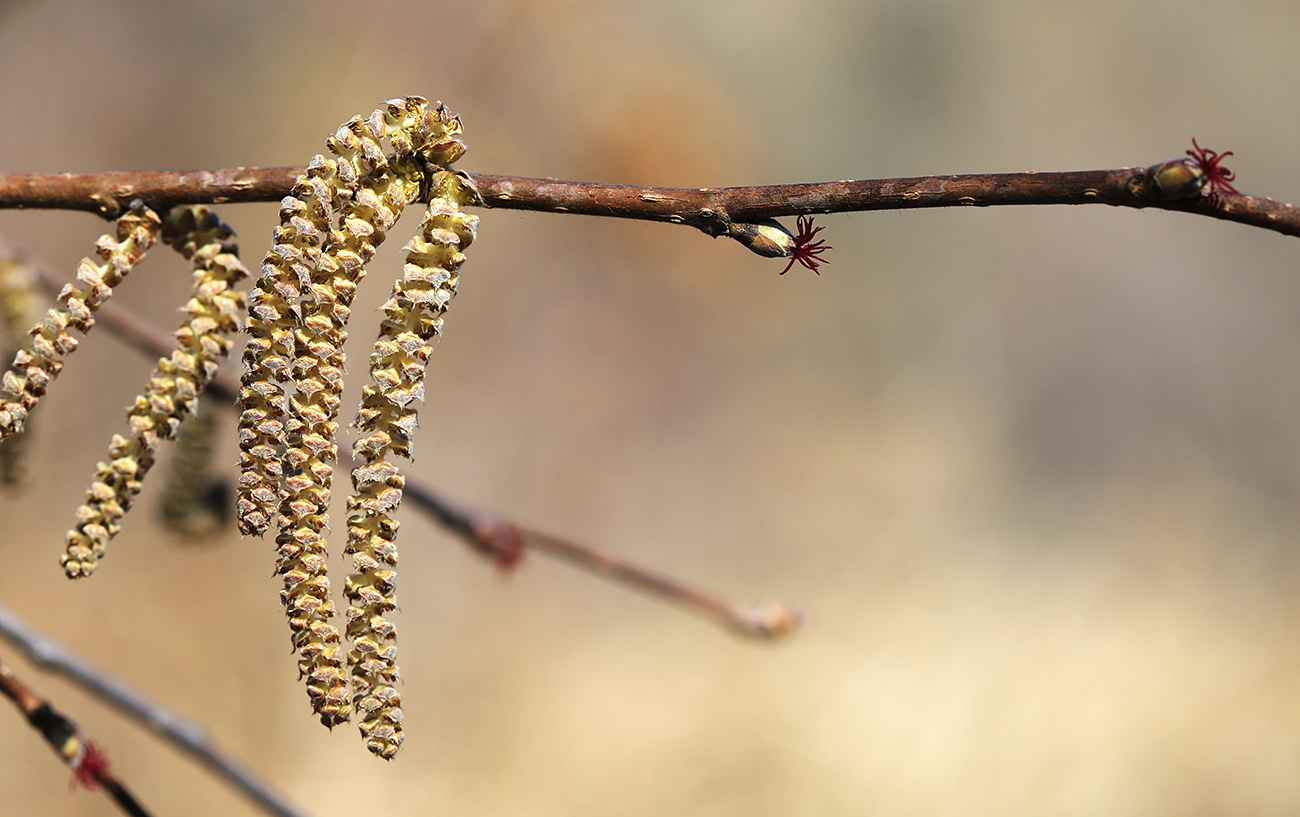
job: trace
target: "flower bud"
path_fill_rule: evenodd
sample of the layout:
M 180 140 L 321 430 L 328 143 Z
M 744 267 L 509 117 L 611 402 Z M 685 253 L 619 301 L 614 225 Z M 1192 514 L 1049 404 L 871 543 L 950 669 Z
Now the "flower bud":
M 736 240 L 756 254 L 767 258 L 789 257 L 793 255 L 796 245 L 796 239 L 787 229 L 774 219 L 765 219 L 758 222 L 748 223 L 733 223 L 728 226 L 727 235 Z
M 1190 198 L 1201 195 L 1207 181 L 1207 174 L 1195 160 L 1188 158 L 1175 158 L 1147 168 L 1148 194 L 1159 200 L 1166 201 Z

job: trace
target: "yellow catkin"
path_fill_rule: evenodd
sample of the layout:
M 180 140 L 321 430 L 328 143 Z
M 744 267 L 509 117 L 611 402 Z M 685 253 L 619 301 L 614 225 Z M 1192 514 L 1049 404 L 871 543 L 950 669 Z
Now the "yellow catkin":
M 193 413 L 179 428 L 175 443 L 175 452 L 164 482 L 158 513 L 163 525 L 186 544 L 205 543 L 229 522 L 229 488 L 227 482 L 213 475 L 214 446 L 218 429 L 218 415 L 224 408 L 223 402 L 212 397 L 210 392 L 203 392 Z
M 153 464 L 159 440 L 173 437 L 230 349 L 230 335 L 239 329 L 244 297 L 230 288 L 247 274 L 238 257 L 233 234 L 207 207 L 194 206 L 172 209 L 163 225 L 163 239 L 192 262 L 194 290 L 184 310 L 187 315 L 175 334 L 179 345 L 169 358 L 159 359 L 145 390 L 127 412 L 131 436 L 114 435 L 109 450 L 110 461 L 99 463 L 84 505 L 77 510 L 77 524 L 67 535 L 67 548 L 60 561 L 70 579 L 91 575 L 140 489 L 143 478 Z
M 347 317 L 365 265 L 405 206 L 418 197 L 436 120 L 420 96 L 390 101 L 366 119 L 354 116 L 326 142 L 335 159 L 315 158 L 291 197 L 282 203 L 282 223 L 250 306 L 250 341 L 241 400 L 241 476 L 237 508 L 242 532 L 261 533 L 277 519 L 277 572 L 284 580 L 281 596 L 313 708 L 328 727 L 349 719 L 351 695 L 337 629 L 330 622 L 334 613 L 326 567 L 326 532 L 343 368 Z M 387 139 L 395 151 L 391 161 L 384 155 L 380 140 Z
M 290 380 L 290 368 L 295 352 L 295 334 L 302 291 L 319 259 L 321 247 L 331 227 L 339 201 L 338 162 L 318 155 L 309 163 L 306 173 L 298 178 L 292 194 L 281 202 L 280 224 L 275 231 L 273 245 L 262 263 L 260 276 L 248 297 L 247 345 L 244 351 L 239 420 L 240 472 L 237 501 L 237 519 L 241 533 L 260 535 L 266 531 L 284 494 L 282 464 L 284 439 L 291 423 L 291 409 L 282 384 Z
M 396 662 L 396 627 L 385 617 L 394 609 L 397 553 L 395 541 L 399 523 L 392 517 L 402 497 L 404 478 L 389 458 L 393 455 L 410 458 L 410 438 L 418 419 L 414 403 L 424 397 L 423 373 L 442 325 L 442 316 L 455 293 L 464 250 L 474 239 L 479 218 L 461 212 L 462 206 L 478 197 L 470 181 L 450 171 L 438 171 L 430 183 L 431 199 L 418 235 L 407 244 L 403 276 L 382 308 L 385 317 L 369 365 L 374 384 L 366 387 L 355 424 L 364 436 L 354 445 L 354 456 L 366 461 L 351 472 L 355 494 L 348 499 L 348 553 L 353 556 L 353 572 L 346 581 L 347 633 L 353 647 L 348 656 L 355 687 L 354 704 L 368 749 L 389 760 L 398 752 L 403 740 L 401 698 L 395 687 L 400 675 Z
M 99 265 L 87 258 L 82 261 L 77 270 L 77 285 L 67 284 L 57 298 L 61 306 L 49 309 L 45 319 L 30 330 L 32 340 L 29 346 L 19 351 L 0 382 L 0 440 L 21 431 L 28 416 L 63 366 L 62 358 L 74 351 L 78 343 L 67 330 L 71 327 L 85 335 L 94 324 L 93 313 L 111 296 L 113 287 L 117 287 L 157 239 L 160 221 L 155 213 L 138 202 L 117 220 L 114 234 L 102 236 L 96 243 L 96 250 L 102 261 Z
M 349 253 L 338 254 L 346 240 L 338 228 L 339 212 L 371 174 L 388 168 L 380 139 L 387 136 L 400 156 L 413 151 L 411 133 L 418 139 L 428 102 L 417 96 L 390 102 L 366 120 L 356 116 L 338 128 L 326 143 L 334 157 L 315 156 L 281 205 L 281 222 L 249 300 L 248 345 L 245 351 L 240 423 L 241 471 L 237 501 L 238 526 L 244 534 L 264 535 L 286 498 L 286 439 L 303 431 L 284 385 L 292 381 L 294 367 L 311 360 L 308 349 L 302 349 L 319 329 L 320 315 L 303 315 L 316 304 L 326 304 L 316 312 L 338 309 L 339 297 L 349 300 L 356 283 L 336 282 L 339 265 L 351 259 Z M 296 473 L 297 466 L 289 461 L 289 468 Z M 347 321 L 344 304 L 341 321 Z
M 26 329 L 36 321 L 39 298 L 36 278 L 22 254 L 0 243 L 0 360 L 12 361 L 18 352 L 30 344 Z M 22 485 L 26 480 L 26 451 L 29 433 L 22 433 L 0 440 L 0 483 L 10 487 Z

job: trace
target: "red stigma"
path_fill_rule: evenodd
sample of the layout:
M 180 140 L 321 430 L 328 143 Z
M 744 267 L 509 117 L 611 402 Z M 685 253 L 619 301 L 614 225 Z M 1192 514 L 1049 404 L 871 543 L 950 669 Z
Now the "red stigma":
M 790 261 L 781 273 L 783 275 L 791 269 L 796 262 L 819 275 L 818 266 L 828 262 L 820 255 L 833 247 L 826 245 L 824 239 L 813 242 L 815 237 L 825 226 L 813 228 L 813 217 L 799 216 L 797 220 L 797 233 L 795 237 L 795 242 Z
M 1201 148 L 1193 138 L 1194 150 L 1189 150 L 1185 153 L 1194 159 L 1197 165 L 1203 172 L 1211 193 L 1231 193 L 1237 195 L 1241 195 L 1231 183 L 1235 178 L 1235 173 L 1220 165 L 1227 156 L 1235 155 L 1230 151 L 1220 154 L 1212 150 Z
M 83 751 L 74 762 L 72 784 L 80 784 L 88 790 L 94 790 L 98 788 L 109 770 L 109 762 L 106 755 L 98 745 L 92 741 L 86 744 Z

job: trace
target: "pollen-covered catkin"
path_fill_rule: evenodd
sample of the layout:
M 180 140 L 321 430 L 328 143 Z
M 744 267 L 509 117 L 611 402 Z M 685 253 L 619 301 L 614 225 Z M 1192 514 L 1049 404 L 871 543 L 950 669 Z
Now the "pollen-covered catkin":
M 347 321 L 357 285 L 375 249 L 405 207 L 418 197 L 424 169 L 414 152 L 428 149 L 433 128 L 427 101 L 419 96 L 390 101 L 366 119 L 355 117 L 339 128 L 326 144 L 337 159 L 312 161 L 318 171 L 302 189 L 317 201 L 297 208 L 306 217 L 282 218 L 282 233 L 298 242 L 281 250 L 281 233 L 264 269 L 259 292 L 274 292 L 280 303 L 267 298 L 258 303 L 275 326 L 257 325 L 251 318 L 243 405 L 246 422 L 241 423 L 241 447 L 245 453 L 239 507 L 242 531 L 260 533 L 270 522 L 273 503 L 278 500 L 277 572 L 285 580 L 281 596 L 313 708 L 328 727 L 349 719 L 351 696 L 337 629 L 329 621 L 334 614 L 326 568 L 326 528 L 343 372 Z M 388 138 L 396 155 L 389 163 L 379 140 Z M 285 274 L 279 259 L 291 259 L 293 276 Z M 277 384 L 288 381 L 292 390 Z
M 36 279 L 25 258 L 17 251 L 0 244 L 0 361 L 12 361 L 19 351 L 30 344 L 26 329 L 36 321 L 39 297 Z M 0 483 L 9 486 L 21 486 L 26 480 L 26 451 L 30 428 L 27 433 L 16 434 L 0 441 Z
M 45 319 L 30 330 L 31 344 L 16 354 L 13 364 L 0 381 L 0 440 L 21 431 L 27 417 L 62 368 L 62 359 L 77 348 L 77 342 L 67 330 L 70 326 L 85 335 L 94 324 L 93 313 L 112 295 L 112 288 L 119 285 L 157 239 L 160 221 L 155 213 L 138 201 L 117 220 L 114 234 L 101 236 L 96 243 L 96 250 L 102 261 L 99 265 L 87 258 L 79 265 L 76 277 L 81 286 L 67 283 L 58 297 L 61 306 L 49 310 Z
M 240 469 L 236 515 L 241 533 L 261 535 L 266 531 L 284 495 L 282 460 L 286 433 L 297 430 L 292 421 L 289 400 L 281 383 L 289 381 L 302 291 L 310 280 L 339 203 L 338 163 L 317 154 L 297 181 L 292 194 L 281 201 L 280 224 L 274 232 L 274 243 L 262 263 L 260 276 L 250 294 L 246 330 L 249 339 L 243 355 L 243 371 L 240 395 L 241 414 L 239 421 Z
M 183 310 L 187 315 L 175 334 L 179 345 L 169 358 L 159 359 L 145 390 L 128 410 L 129 437 L 114 435 L 109 451 L 110 461 L 99 463 L 85 504 L 78 509 L 76 527 L 68 532 L 66 550 L 60 561 L 70 579 L 91 575 L 140 489 L 143 478 L 154 463 L 159 440 L 172 438 L 230 350 L 230 335 L 238 330 L 245 299 L 231 287 L 247 274 L 238 257 L 233 233 L 206 206 L 179 207 L 168 213 L 163 225 L 163 239 L 191 261 L 193 272 L 193 294 Z
M 355 424 L 364 436 L 354 445 L 354 455 L 366 461 L 351 472 L 355 494 L 348 499 L 348 546 L 354 565 L 345 590 L 349 602 L 347 632 L 353 647 L 348 656 L 355 686 L 354 705 L 361 720 L 359 726 L 370 750 L 384 758 L 393 758 L 403 742 L 401 698 L 395 687 L 400 675 L 396 664 L 395 625 L 385 617 L 394 609 L 397 550 L 394 542 L 399 524 L 392 516 L 401 500 L 405 480 L 388 457 L 395 455 L 410 458 L 410 438 L 418 417 L 413 403 L 424 398 L 423 373 L 442 325 L 442 316 L 455 293 L 464 250 L 474 239 L 479 218 L 461 212 L 462 206 L 478 197 L 469 179 L 443 169 L 431 180 L 431 201 L 418 234 L 407 246 L 403 276 L 382 308 L 385 315 L 369 366 L 374 384 L 366 387 Z

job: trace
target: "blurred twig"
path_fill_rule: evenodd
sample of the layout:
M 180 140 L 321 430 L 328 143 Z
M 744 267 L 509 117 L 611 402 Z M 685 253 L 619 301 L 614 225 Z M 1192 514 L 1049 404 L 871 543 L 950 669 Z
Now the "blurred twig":
M 405 492 L 410 501 L 427 511 L 475 549 L 507 569 L 514 566 L 526 550 L 537 550 L 566 560 L 587 570 L 676 602 L 710 616 L 737 632 L 749 636 L 767 638 L 788 634 L 798 629 L 803 619 L 800 611 L 782 602 L 747 604 L 727 600 L 681 581 L 632 564 L 608 553 L 517 525 L 485 511 L 470 509 L 453 502 L 429 487 L 408 481 Z
M 680 189 L 568 181 L 470 173 L 487 207 L 663 221 L 693 226 L 713 236 L 724 235 L 729 224 L 753 222 L 772 217 L 826 213 L 964 206 L 1091 204 L 1184 211 L 1300 237 L 1300 208 L 1265 198 L 1242 195 L 1190 197 L 1169 202 L 1153 192 L 1149 173 L 1156 167 L 1062 172 L 1032 172 L 933 176 L 728 188 Z M 133 172 L 0 174 L 0 208 L 82 209 L 113 219 L 137 196 L 156 209 L 189 203 L 276 202 L 288 195 L 302 167 L 276 167 L 167 172 Z
M 762 639 L 793 633 L 803 621 L 801 613 L 783 601 L 749 604 L 729 600 L 676 579 L 626 562 L 610 554 L 518 525 L 494 514 L 457 503 L 415 480 L 407 480 L 404 491 L 411 501 L 481 554 L 486 555 L 503 568 L 510 568 L 530 549 L 554 555 L 592 572 L 683 605 L 712 618 L 737 633 Z M 138 350 L 150 355 L 166 357 L 175 346 L 169 335 L 118 304 L 108 302 L 95 313 L 96 320 Z M 227 372 L 219 372 L 211 381 L 208 392 L 234 406 L 240 384 Z M 63 283 L 39 262 L 35 266 L 44 288 L 56 293 Z
M 23 652 L 32 663 L 45 670 L 63 676 L 133 720 L 146 726 L 159 736 L 190 755 L 219 776 L 227 780 L 265 811 L 278 817 L 307 817 L 284 802 L 280 796 L 247 769 L 213 744 L 201 726 L 183 719 L 146 698 L 98 668 L 92 666 L 58 643 L 40 633 L 0 603 L 0 637 Z
M 73 771 L 74 779 L 89 789 L 101 788 L 130 817 L 150 817 L 149 812 L 144 809 L 111 771 L 107 759 L 97 744 L 89 740 L 74 722 L 55 709 L 43 698 L 20 681 L 10 668 L 0 661 L 0 693 L 11 700 L 27 719 L 30 725 L 40 733 Z

